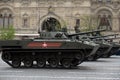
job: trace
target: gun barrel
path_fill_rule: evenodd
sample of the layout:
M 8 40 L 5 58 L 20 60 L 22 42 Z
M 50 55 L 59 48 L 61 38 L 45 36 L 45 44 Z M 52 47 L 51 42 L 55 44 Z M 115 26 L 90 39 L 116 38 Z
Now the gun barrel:
M 120 34 L 111 34 L 107 35 L 99 36 L 95 36 L 91 37 L 95 39 L 96 38 L 102 38 L 111 37 L 115 37 L 115 38 Z
M 116 39 L 120 39 L 120 37 L 115 37 L 117 38 L 105 38 L 105 40 L 111 40 Z
M 120 37 L 115 37 L 117 38 L 92 38 L 90 39 L 102 40 L 109 40 L 120 39 Z
M 87 34 L 100 32 L 106 31 L 106 29 L 102 29 L 100 30 L 96 30 L 84 32 L 83 32 L 72 34 L 67 35 L 70 37 L 75 36 Z

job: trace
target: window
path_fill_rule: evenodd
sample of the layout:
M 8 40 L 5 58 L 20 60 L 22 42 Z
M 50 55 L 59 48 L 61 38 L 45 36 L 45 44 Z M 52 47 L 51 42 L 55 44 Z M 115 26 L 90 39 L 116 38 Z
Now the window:
M 76 19 L 76 24 L 74 28 L 75 28 L 75 32 L 78 33 L 80 32 L 80 28 L 79 30 L 80 26 L 80 19 Z
M 4 15 L 0 14 L 0 27 L 3 27 L 3 16 Z
M 24 20 L 23 18 L 23 26 L 26 27 L 27 27 L 27 23 L 28 21 L 26 17 Z
M 57 31 L 61 30 L 61 26 L 59 21 L 56 19 L 52 17 L 45 19 L 42 24 L 42 30 L 45 31 Z
M 13 25 L 13 16 L 9 10 L 2 10 L 0 13 L 0 27 L 5 28 L 7 28 Z
M 111 2 L 111 0 L 106 0 L 106 2 Z
M 108 15 L 102 15 L 104 16 L 99 16 L 99 22 L 98 29 L 102 29 L 103 27 L 103 29 L 112 30 L 111 23 L 111 16 L 110 15 L 106 16 Z
M 98 2 L 103 2 L 103 0 L 98 0 Z
M 0 10 L 0 27 L 5 28 L 9 28 L 7 27 L 13 26 L 13 15 L 10 9 L 6 8 L 4 8 Z
M 76 26 L 80 26 L 80 19 L 76 19 Z
M 25 28 L 29 26 L 28 23 L 28 14 L 25 13 L 23 16 L 23 27 Z
M 9 14 L 8 21 L 8 23 L 11 27 L 13 24 L 13 19 L 12 14 Z
M 112 30 L 112 12 L 106 9 L 104 9 L 99 11 L 98 10 L 97 16 L 98 14 L 98 29 L 103 29 Z

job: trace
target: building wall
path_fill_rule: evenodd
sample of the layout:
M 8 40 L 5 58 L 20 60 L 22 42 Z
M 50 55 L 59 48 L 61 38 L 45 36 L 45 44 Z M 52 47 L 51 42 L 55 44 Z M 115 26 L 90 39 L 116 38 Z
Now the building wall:
M 74 29 L 76 19 L 81 19 L 81 16 L 84 15 L 91 15 L 96 18 L 97 18 L 98 15 L 102 10 L 107 12 L 110 13 L 111 13 L 112 19 L 112 31 L 115 32 L 119 32 L 120 30 L 120 1 L 118 0 L 111 0 L 111 2 L 107 2 L 104 0 L 102 1 L 104 2 L 99 2 L 99 0 L 1 0 L 0 3 L 0 12 L 2 12 L 2 10 L 7 10 L 5 11 L 11 12 L 13 19 L 13 25 L 16 30 L 16 33 L 37 33 L 40 29 L 41 31 L 41 27 L 44 20 L 50 17 L 52 17 L 56 19 L 60 22 L 62 28 L 63 27 L 66 25 L 69 31 L 73 31 Z

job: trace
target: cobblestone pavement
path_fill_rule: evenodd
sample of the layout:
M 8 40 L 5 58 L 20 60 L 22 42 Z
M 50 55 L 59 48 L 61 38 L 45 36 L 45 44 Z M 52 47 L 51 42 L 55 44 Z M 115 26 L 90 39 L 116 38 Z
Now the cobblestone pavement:
M 60 68 L 58 69 L 46 68 L 40 69 L 36 68 L 32 68 L 26 69 L 28 68 L 22 68 L 16 69 L 12 68 L 5 63 L 0 59 L 0 80 L 120 80 L 120 56 L 113 56 L 110 58 L 106 58 L 108 59 L 102 58 L 97 61 L 91 62 L 85 62 L 78 66 L 77 68 L 73 69 L 60 69 Z

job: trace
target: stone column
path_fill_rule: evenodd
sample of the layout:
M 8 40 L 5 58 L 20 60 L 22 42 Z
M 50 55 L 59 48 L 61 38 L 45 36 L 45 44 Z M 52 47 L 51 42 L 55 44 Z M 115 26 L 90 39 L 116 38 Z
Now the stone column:
M 20 28 L 21 22 L 19 18 L 21 18 L 17 15 L 19 14 L 15 14 L 13 17 L 13 25 L 16 29 Z M 22 26 L 21 25 L 21 27 L 22 27 Z
M 113 16 L 112 23 L 112 30 L 115 31 L 119 31 L 119 18 L 117 16 Z
M 119 31 L 120 33 L 120 17 L 118 15 L 118 19 L 119 25 L 118 23 Z

